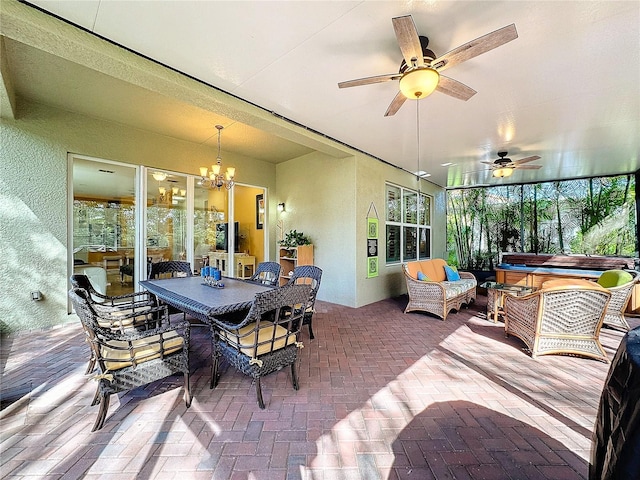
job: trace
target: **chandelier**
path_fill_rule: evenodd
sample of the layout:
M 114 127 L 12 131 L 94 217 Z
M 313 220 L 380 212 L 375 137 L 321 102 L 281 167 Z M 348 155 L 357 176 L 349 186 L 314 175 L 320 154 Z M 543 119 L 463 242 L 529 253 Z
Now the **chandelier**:
M 234 185 L 235 167 L 227 167 L 225 174 L 221 173 L 222 168 L 221 161 L 221 131 L 224 127 L 221 125 L 216 125 L 215 127 L 218 131 L 218 144 L 217 163 L 211 167 L 211 172 L 208 171 L 207 167 L 200 167 L 201 185 L 205 187 L 217 188 L 218 190 L 223 186 L 227 189 L 229 189 Z

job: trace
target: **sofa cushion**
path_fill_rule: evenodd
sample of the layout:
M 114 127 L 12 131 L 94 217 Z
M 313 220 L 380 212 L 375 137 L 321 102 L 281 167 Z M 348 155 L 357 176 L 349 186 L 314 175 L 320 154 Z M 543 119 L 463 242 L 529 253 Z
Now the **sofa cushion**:
M 422 281 L 430 281 L 429 277 L 425 275 L 422 271 L 418 271 L 417 274 L 417 280 Z
M 444 266 L 446 265 L 446 261 L 442 259 L 435 258 L 429 260 L 421 261 L 421 267 L 422 272 L 426 275 L 433 281 L 441 282 L 446 280 L 446 276 L 444 270 Z
M 605 288 L 612 288 L 624 285 L 632 281 L 633 277 L 630 273 L 622 270 L 608 270 L 601 274 L 597 281 L 598 284 Z
M 447 299 L 455 298 L 459 295 L 463 294 L 469 290 L 475 288 L 476 284 L 476 280 L 472 279 L 462 279 L 454 282 L 446 281 L 441 282 L 441 284 L 445 290 L 445 295 Z
M 451 282 L 460 280 L 460 276 L 455 267 L 450 267 L 452 266 L 445 265 L 444 267 L 445 273 L 447 280 Z
M 418 272 L 420 272 L 427 277 L 428 277 L 429 281 L 441 282 L 446 280 L 446 276 L 444 270 L 446 263 L 444 259 L 433 259 L 408 262 L 406 266 L 407 271 L 412 278 L 418 279 Z

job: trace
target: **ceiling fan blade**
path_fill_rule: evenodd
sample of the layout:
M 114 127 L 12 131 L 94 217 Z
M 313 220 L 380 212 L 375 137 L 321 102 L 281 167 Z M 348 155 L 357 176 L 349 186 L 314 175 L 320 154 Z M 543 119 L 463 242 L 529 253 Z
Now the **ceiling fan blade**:
M 465 101 L 469 100 L 474 95 L 477 93 L 475 90 L 460 82 L 451 78 L 441 75 L 436 90 L 440 92 L 459 99 Z
M 485 161 L 481 161 L 480 163 L 487 164 L 487 165 L 496 166 L 494 162 Z
M 512 162 L 513 164 L 518 165 L 540 159 L 542 157 L 535 155 L 528 157 L 522 159 L 516 160 Z
M 393 80 L 399 79 L 402 75 L 398 73 L 388 74 L 369 77 L 347 81 L 337 83 L 339 88 L 344 88 L 358 86 L 380 83 Z
M 411 16 L 405 16 L 392 18 L 392 21 L 397 40 L 405 61 L 408 66 L 413 66 L 412 60 L 415 59 L 418 66 L 424 66 L 424 58 L 420 41 L 415 24 Z
M 400 92 L 394 97 L 386 112 L 384 116 L 391 116 L 395 114 L 405 102 L 407 98 Z
M 515 165 L 514 168 L 521 169 L 538 169 L 542 167 L 541 165 Z
M 436 59 L 432 62 L 432 66 L 441 72 L 458 64 L 487 52 L 519 37 L 516 30 L 515 24 L 512 24 L 480 37 L 456 48 Z

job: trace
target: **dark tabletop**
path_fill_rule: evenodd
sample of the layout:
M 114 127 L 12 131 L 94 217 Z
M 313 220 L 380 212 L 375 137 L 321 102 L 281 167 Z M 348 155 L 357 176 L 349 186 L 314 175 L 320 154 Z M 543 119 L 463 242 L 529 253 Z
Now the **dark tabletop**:
M 200 320 L 208 323 L 211 319 L 234 313 L 249 310 L 256 294 L 271 289 L 272 287 L 247 281 L 229 278 L 222 278 L 225 287 L 221 289 L 204 285 L 204 278 L 197 276 L 149 280 L 140 282 L 140 286 L 152 293 L 166 303 Z

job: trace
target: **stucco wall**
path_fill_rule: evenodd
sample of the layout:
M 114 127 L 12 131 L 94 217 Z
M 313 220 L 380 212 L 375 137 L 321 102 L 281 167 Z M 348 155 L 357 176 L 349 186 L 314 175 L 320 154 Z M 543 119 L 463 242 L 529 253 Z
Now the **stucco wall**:
M 0 328 L 16 330 L 53 326 L 67 321 L 67 197 L 67 153 L 71 152 L 94 157 L 194 174 L 198 172 L 198 166 L 210 164 L 217 152 L 210 148 L 75 114 L 38 104 L 21 101 L 17 120 L 2 119 L 0 126 L 1 161 L 0 166 L 0 253 L 4 262 L 0 274 Z M 260 185 L 275 191 L 275 165 L 238 156 L 228 155 L 224 159 L 236 165 L 238 182 Z M 30 291 L 41 290 L 45 300 L 38 302 L 30 301 Z
M 418 184 L 415 176 L 407 172 L 359 154 L 357 158 L 356 179 L 357 203 L 355 214 L 356 230 L 355 240 L 356 250 L 356 275 L 357 281 L 356 304 L 360 306 L 406 293 L 406 285 L 400 265 L 385 266 L 385 216 L 386 210 L 385 183 L 387 182 L 417 190 Z M 422 179 L 420 183 L 420 191 L 433 196 L 432 225 L 432 257 L 446 258 L 446 199 L 444 189 Z M 367 279 L 367 254 L 366 249 L 367 229 L 366 216 L 373 201 L 379 220 L 378 256 L 379 260 L 379 276 Z M 371 215 L 375 216 L 372 208 Z
M 277 215 L 283 223 L 285 232 L 292 230 L 302 232 L 310 238 L 314 245 L 314 263 L 324 271 L 317 299 L 355 307 L 355 273 L 354 266 L 355 246 L 353 240 L 355 236 L 355 227 L 353 215 L 355 207 L 355 159 L 351 157 L 338 159 L 319 153 L 314 153 L 277 165 L 277 192 L 278 202 L 285 202 L 286 212 Z
M 284 222 L 284 231 L 295 230 L 304 232 L 314 243 L 315 264 L 324 270 L 318 299 L 354 307 L 358 307 L 405 293 L 406 285 L 399 265 L 386 267 L 384 246 L 385 236 L 385 181 L 417 190 L 416 176 L 356 152 L 353 157 L 338 159 L 317 153 L 277 165 L 277 182 L 278 202 L 285 202 L 287 211 L 278 218 Z M 442 188 L 423 180 L 420 186 L 421 191 L 433 196 L 432 227 L 432 256 L 446 258 L 446 223 L 445 192 Z M 377 210 L 380 222 L 379 253 L 379 277 L 367 279 L 366 218 L 372 201 Z

